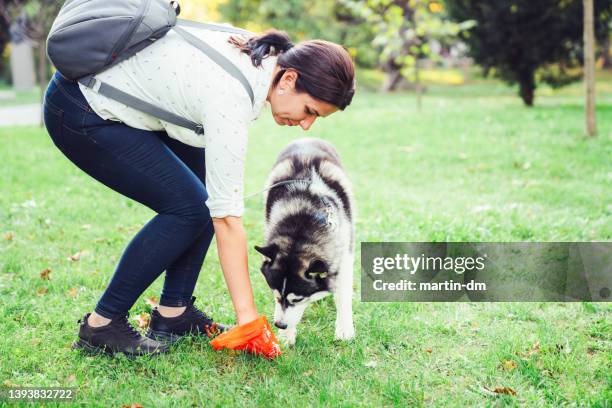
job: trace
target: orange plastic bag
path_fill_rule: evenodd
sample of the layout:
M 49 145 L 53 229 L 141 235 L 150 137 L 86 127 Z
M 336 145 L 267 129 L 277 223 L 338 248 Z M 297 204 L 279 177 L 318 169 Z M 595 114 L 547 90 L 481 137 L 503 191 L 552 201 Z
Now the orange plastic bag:
M 214 350 L 218 350 L 225 348 L 236 350 L 243 350 L 272 359 L 281 355 L 281 350 L 278 341 L 274 335 L 265 316 L 260 317 L 246 324 L 235 327 L 228 331 L 221 334 L 211 341 L 210 343 Z

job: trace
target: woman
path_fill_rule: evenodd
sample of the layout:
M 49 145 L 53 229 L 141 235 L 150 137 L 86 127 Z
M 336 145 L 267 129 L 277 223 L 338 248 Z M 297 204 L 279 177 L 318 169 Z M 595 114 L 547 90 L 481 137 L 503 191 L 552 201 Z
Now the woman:
M 246 237 L 242 222 L 244 161 L 246 156 L 248 122 L 257 118 L 264 103 L 269 102 L 274 119 L 279 125 L 300 126 L 307 131 L 319 116 L 325 117 L 349 105 L 354 93 L 354 66 L 348 53 L 339 45 L 319 40 L 306 41 L 294 46 L 285 33 L 273 30 L 249 39 L 216 31 L 189 29 L 237 65 L 254 89 L 254 104 L 238 81 L 172 31 L 132 57 L 97 75 L 100 80 L 157 106 L 204 125 L 204 135 L 154 118 L 96 93 L 55 73 L 46 92 L 44 104 L 45 124 L 54 143 L 76 166 L 111 189 L 152 209 L 157 213 L 135 236 L 124 251 L 108 286 L 93 311 L 80 320 L 79 339 L 75 346 L 93 351 L 120 352 L 136 355 L 167 352 L 167 344 L 191 332 L 210 334 L 216 330 L 227 330 L 194 306 L 193 291 L 212 237 L 216 235 L 220 263 L 236 314 L 237 326 L 217 339 L 233 339 L 232 348 L 243 349 L 272 358 L 281 352 L 265 318 L 258 316 L 248 273 Z M 142 336 L 127 322 L 128 311 L 143 292 L 165 270 L 166 274 L 158 308 L 153 310 L 147 338 Z M 224 347 L 218 340 L 214 348 Z

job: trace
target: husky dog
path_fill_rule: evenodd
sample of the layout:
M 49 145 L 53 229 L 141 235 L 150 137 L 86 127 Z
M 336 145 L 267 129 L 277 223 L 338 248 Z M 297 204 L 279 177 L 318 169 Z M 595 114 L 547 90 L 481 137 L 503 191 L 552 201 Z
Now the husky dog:
M 341 164 L 339 155 L 330 143 L 316 138 L 302 138 L 291 143 L 280 153 L 268 178 L 265 198 L 265 246 L 254 246 L 264 257 L 261 270 L 269 286 L 273 291 L 276 302 L 274 324 L 281 330 L 279 336 L 289 345 L 294 345 L 298 326 L 307 305 L 330 294 L 334 294 L 336 309 L 335 339 L 349 340 L 355 336 L 352 315 L 352 296 L 354 245 L 354 209 L 350 184 Z

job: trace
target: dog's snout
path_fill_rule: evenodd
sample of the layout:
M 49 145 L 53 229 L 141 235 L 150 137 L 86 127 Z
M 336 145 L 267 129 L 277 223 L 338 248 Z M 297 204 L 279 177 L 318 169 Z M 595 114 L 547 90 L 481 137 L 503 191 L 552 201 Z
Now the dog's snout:
M 275 321 L 274 324 L 277 328 L 281 329 L 285 329 L 289 326 L 286 324 L 281 322 Z

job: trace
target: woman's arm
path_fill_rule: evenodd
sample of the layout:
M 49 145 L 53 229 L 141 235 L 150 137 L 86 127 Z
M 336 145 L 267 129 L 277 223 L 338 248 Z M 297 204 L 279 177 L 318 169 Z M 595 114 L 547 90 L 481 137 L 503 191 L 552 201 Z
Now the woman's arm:
M 218 252 L 221 266 L 237 317 L 237 324 L 240 325 L 255 320 L 258 316 L 254 302 L 253 293 L 248 270 L 247 251 L 247 240 L 241 217 L 229 216 L 221 218 L 212 217 L 215 231 Z

